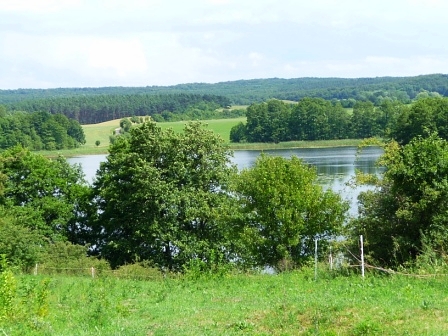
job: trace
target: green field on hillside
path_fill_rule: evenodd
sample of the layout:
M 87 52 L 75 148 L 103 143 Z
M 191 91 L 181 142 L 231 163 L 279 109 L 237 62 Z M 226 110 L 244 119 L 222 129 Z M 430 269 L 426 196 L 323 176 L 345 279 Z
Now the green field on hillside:
M 332 275 L 328 269 L 319 271 L 319 278 L 315 282 L 312 268 L 301 271 L 271 275 L 231 275 L 215 278 L 206 277 L 197 279 L 184 278 L 151 280 L 132 280 L 110 276 L 91 277 L 45 276 L 21 276 L 17 278 L 17 294 L 3 319 L 0 308 L 0 334 L 7 335 L 275 335 L 445 335 L 448 328 L 448 301 L 446 297 L 447 278 L 430 278 L 422 279 L 400 275 L 389 276 L 368 274 L 363 281 L 358 274 L 346 275 Z
M 271 149 L 294 148 L 331 147 L 346 146 L 356 146 L 362 141 L 358 139 L 330 140 L 314 141 L 296 141 L 277 143 L 231 143 L 229 142 L 231 128 L 239 123 L 247 121 L 244 117 L 229 119 L 218 119 L 201 121 L 205 126 L 221 136 L 224 140 L 232 149 L 237 150 L 247 149 L 250 150 L 266 150 Z M 53 151 L 40 151 L 39 153 L 48 156 L 55 156 L 60 154 L 67 157 L 81 155 L 98 154 L 102 154 L 106 153 L 109 146 L 109 136 L 113 133 L 114 129 L 118 128 L 120 120 L 116 119 L 107 122 L 96 124 L 82 125 L 86 139 L 86 144 L 76 149 Z M 173 122 L 157 123 L 162 129 L 171 128 L 178 133 L 182 131 L 187 121 L 181 121 L 177 122 Z M 97 147 L 95 143 L 97 140 L 101 142 Z

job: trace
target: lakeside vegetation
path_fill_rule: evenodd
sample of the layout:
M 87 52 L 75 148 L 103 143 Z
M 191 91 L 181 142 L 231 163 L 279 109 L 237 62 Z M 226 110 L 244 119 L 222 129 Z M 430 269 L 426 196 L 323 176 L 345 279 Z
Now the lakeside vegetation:
M 300 148 L 340 147 L 341 146 L 358 146 L 362 140 L 358 139 L 327 140 L 307 141 L 289 141 L 278 143 L 230 143 L 230 132 L 233 127 L 241 122 L 245 122 L 245 117 L 225 119 L 215 119 L 202 121 L 206 125 L 206 128 L 221 136 L 230 149 L 235 150 L 262 150 L 277 149 Z M 71 157 L 80 155 L 107 154 L 110 140 L 109 137 L 120 124 L 120 119 L 116 119 L 111 121 L 95 124 L 81 125 L 85 135 L 86 143 L 79 147 L 68 150 L 46 151 L 40 151 L 38 152 L 46 156 L 54 157 L 60 154 L 66 157 Z M 182 132 L 187 121 L 179 121 L 175 122 L 165 122 L 157 124 L 163 129 L 171 128 L 176 132 Z M 96 141 L 100 141 L 99 145 L 95 145 Z
M 356 145 L 362 140 L 348 140 L 347 128 L 340 140 L 274 142 L 285 126 L 267 113 L 285 111 L 286 103 L 276 100 L 251 105 L 254 119 L 249 136 L 260 135 L 263 142 L 231 144 L 228 140 L 234 126 L 245 122 L 244 117 L 196 122 L 155 123 L 144 117 L 134 117 L 83 126 L 87 144 L 78 148 L 37 153 L 16 145 L 0 153 L 0 335 L 41 335 L 64 334 L 69 330 L 75 334 L 169 335 L 173 334 L 334 335 L 441 335 L 448 327 L 445 311 L 448 305 L 445 295 L 448 270 L 448 214 L 448 98 L 425 97 L 408 106 L 395 102 L 397 110 L 388 110 L 371 102 L 355 103 L 349 114 L 358 118 L 351 131 L 387 136 L 387 142 L 376 143 L 385 149 L 379 163 L 386 169 L 381 176 L 357 175 L 357 183 L 371 183 L 375 187 L 360 194 L 358 217 L 347 217 L 348 204 L 335 192 L 322 188 L 317 182 L 316 171 L 296 157 L 286 158 L 261 155 L 252 167 L 239 171 L 230 164 L 231 149 L 262 149 L 315 146 Z M 109 156 L 98 171 L 93 185 L 87 184 L 79 167 L 69 165 L 65 158 L 50 159 L 42 155 L 79 155 L 109 152 Z M 304 121 L 324 113 L 319 98 L 307 98 L 292 133 L 322 137 L 329 128 L 313 128 Z M 359 274 L 359 235 L 364 237 L 364 258 L 372 269 L 363 281 Z M 324 263 L 330 252 L 338 257 L 332 272 Z M 320 264 L 317 280 L 312 265 L 316 254 Z M 210 104 L 188 111 L 207 114 Z M 232 109 L 226 106 L 214 111 L 230 113 Z M 390 123 L 377 124 L 381 121 L 397 121 L 389 130 Z M 362 142 L 361 146 L 375 144 L 374 140 Z M 119 126 L 121 135 L 112 135 Z M 341 112 L 341 101 L 336 104 Z

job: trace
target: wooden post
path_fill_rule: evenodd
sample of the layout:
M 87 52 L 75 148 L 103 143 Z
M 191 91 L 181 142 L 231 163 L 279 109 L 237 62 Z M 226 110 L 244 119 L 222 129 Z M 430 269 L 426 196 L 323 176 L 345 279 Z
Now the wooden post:
M 333 264 L 332 249 L 330 245 L 329 263 L 330 265 L 330 270 L 333 270 Z
M 317 270 L 318 254 L 318 245 L 317 238 L 315 238 L 315 281 L 317 281 Z
M 364 278 L 365 274 L 364 256 L 363 245 L 363 237 L 364 236 L 360 235 L 361 258 L 361 266 L 362 278 Z
M 35 264 L 34 275 L 36 276 L 38 273 L 38 264 L 37 263 Z
M 94 267 L 91 267 L 91 275 L 93 279 L 95 276 L 95 271 Z

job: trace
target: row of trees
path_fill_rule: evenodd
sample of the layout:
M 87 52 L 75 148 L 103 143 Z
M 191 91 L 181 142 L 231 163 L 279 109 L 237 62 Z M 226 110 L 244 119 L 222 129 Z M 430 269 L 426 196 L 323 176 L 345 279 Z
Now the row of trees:
M 230 140 L 234 142 L 276 142 L 296 140 L 325 140 L 351 138 L 356 138 L 360 139 L 374 137 L 393 138 L 402 144 L 407 143 L 416 135 L 423 134 L 423 130 L 436 131 L 444 138 L 448 138 L 448 120 L 447 116 L 448 98 L 434 97 L 421 98 L 411 105 L 406 105 L 399 102 L 385 101 L 378 107 L 368 101 L 356 102 L 352 111 L 343 108 L 340 103 L 332 103 L 320 98 L 304 98 L 296 104 L 290 104 L 277 100 L 270 100 L 264 103 L 256 103 L 249 106 L 246 113 L 247 117 L 246 124 L 240 123 L 231 129 Z
M 4 149 L 12 147 L 19 144 L 32 150 L 40 150 L 44 149 L 49 150 L 75 148 L 85 143 L 85 136 L 82 128 L 76 120 L 70 119 L 61 114 L 51 114 L 47 112 L 27 113 L 23 112 L 7 113 L 4 108 L 0 110 L 0 149 Z
M 223 118 L 231 116 L 233 112 L 228 109 L 221 111 L 231 104 L 230 100 L 223 96 L 204 94 L 192 94 L 180 93 L 178 94 L 138 94 L 120 95 L 116 94 L 104 95 L 79 95 L 68 97 L 55 97 L 39 99 L 29 99 L 16 102 L 7 105 L 10 110 L 31 112 L 42 111 L 47 111 L 53 114 L 62 114 L 83 124 L 92 124 L 132 116 L 149 116 L 158 121 L 173 121 L 195 119 Z
M 0 249 L 9 259 L 26 268 L 34 264 L 42 250 L 62 241 L 90 247 L 90 254 L 106 259 L 115 267 L 142 259 L 165 270 L 181 271 L 191 266 L 212 269 L 221 264 L 231 264 L 243 267 L 273 267 L 279 269 L 283 263 L 301 265 L 313 256 L 313 240 L 318 237 L 327 242 L 332 238 L 346 236 L 348 244 L 356 244 L 359 234 L 364 234 L 369 261 L 395 267 L 427 258 L 445 261 L 447 248 L 448 142 L 434 133 L 416 136 L 408 143 L 401 145 L 394 141 L 388 142 L 381 163 L 386 169 L 375 190 L 361 193 L 359 217 L 347 223 L 348 204 L 337 194 L 318 185 L 316 171 L 295 157 L 288 159 L 263 155 L 259 157 L 254 166 L 239 172 L 230 162 L 231 153 L 221 138 L 197 123 L 189 123 L 182 134 L 162 129 L 150 120 L 130 129 L 129 136 L 117 138 L 110 147 L 108 159 L 100 166 L 93 186 L 84 181 L 80 167 L 72 167 L 62 158 L 50 160 L 17 146 L 0 154 L 0 209 L 3 215 L 0 223 Z
M 253 168 L 240 172 L 230 163 L 231 153 L 224 145 L 221 138 L 198 123 L 189 123 L 181 134 L 162 129 L 152 122 L 146 122 L 131 129 L 129 137 L 119 137 L 110 147 L 110 154 L 98 171 L 94 184 L 90 186 L 84 181 L 79 167 L 70 167 L 64 159 L 50 160 L 19 147 L 8 150 L 0 154 L 0 203 L 11 233 L 22 238 L 23 250 L 4 248 L 8 244 L 0 237 L 0 250 L 7 253 L 10 260 L 20 261 L 24 267 L 33 265 L 37 256 L 28 249 L 38 250 L 62 240 L 81 245 L 91 245 L 90 253 L 108 260 L 114 267 L 139 260 L 146 260 L 162 269 L 181 271 L 193 262 L 204 268 L 211 268 L 221 263 L 231 263 L 249 267 L 278 266 L 282 260 L 291 260 L 298 265 L 310 257 L 310 250 L 305 247 L 318 235 L 327 239 L 340 233 L 348 205 L 337 194 L 319 187 L 315 170 L 296 158 L 290 160 L 277 157 L 261 156 Z

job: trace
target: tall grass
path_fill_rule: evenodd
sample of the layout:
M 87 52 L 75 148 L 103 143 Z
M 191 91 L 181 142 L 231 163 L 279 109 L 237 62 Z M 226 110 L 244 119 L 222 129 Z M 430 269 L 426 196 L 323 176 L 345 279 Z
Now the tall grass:
M 97 278 L 58 276 L 47 278 L 28 276 L 18 276 L 16 304 L 20 304 L 30 284 L 48 281 L 47 289 L 37 286 L 36 292 L 43 291 L 44 296 L 40 306 L 46 309 L 45 314 L 23 315 L 23 319 L 0 320 L 0 334 L 11 335 L 241 335 L 444 335 L 448 329 L 446 290 L 446 278 L 421 279 L 401 276 L 381 276 L 369 274 L 364 281 L 356 274 L 346 276 L 324 273 L 315 282 L 313 269 L 304 270 L 273 275 L 250 274 L 230 275 L 216 278 L 205 277 L 194 280 L 168 277 L 152 281 L 132 280 L 110 276 Z M 31 305 L 38 299 L 28 296 Z

